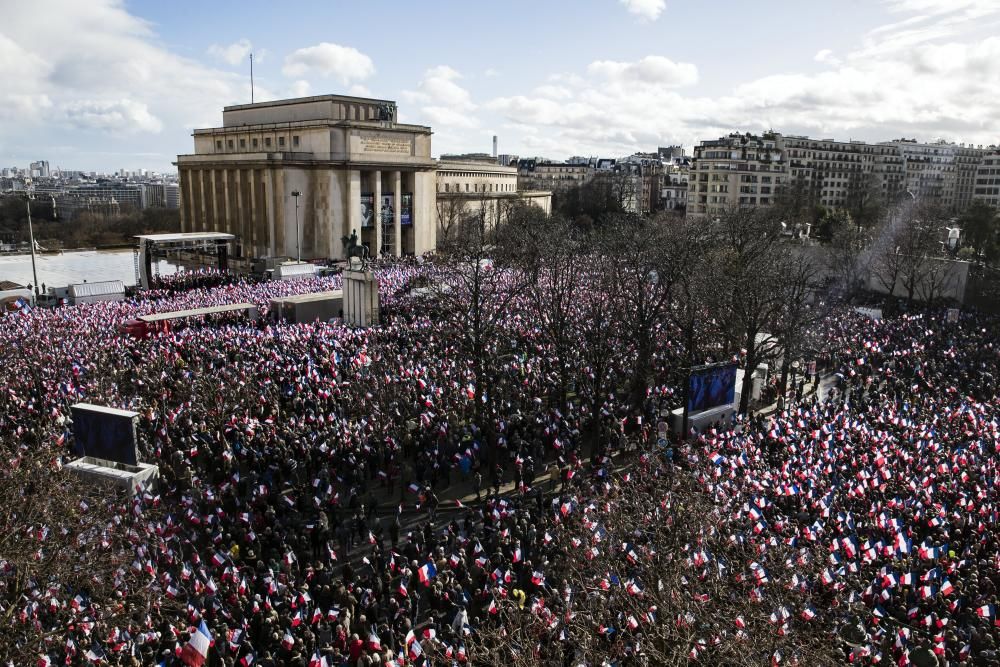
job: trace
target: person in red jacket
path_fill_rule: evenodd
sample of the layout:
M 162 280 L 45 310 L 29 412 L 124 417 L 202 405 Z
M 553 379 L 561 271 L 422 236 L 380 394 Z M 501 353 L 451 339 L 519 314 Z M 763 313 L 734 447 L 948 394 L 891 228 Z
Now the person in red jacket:
M 351 637 L 348 647 L 350 660 L 352 664 L 356 663 L 363 651 L 364 647 L 364 643 L 355 632 Z

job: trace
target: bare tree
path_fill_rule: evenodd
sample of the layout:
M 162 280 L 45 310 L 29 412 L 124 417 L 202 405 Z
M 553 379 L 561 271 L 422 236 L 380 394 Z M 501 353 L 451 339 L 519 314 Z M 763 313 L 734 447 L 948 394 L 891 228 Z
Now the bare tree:
M 478 214 L 459 227 L 458 233 L 443 247 L 438 266 L 437 296 L 441 310 L 458 345 L 471 367 L 475 380 L 472 390 L 476 424 L 492 446 L 496 443 L 495 412 L 497 403 L 495 389 L 498 383 L 498 370 L 503 360 L 512 354 L 513 337 L 506 334 L 505 325 L 515 305 L 524 295 L 528 286 L 528 275 L 514 262 L 519 249 L 517 236 L 509 223 L 493 226 L 488 206 L 480 205 Z
M 458 228 L 469 215 L 465 200 L 457 196 L 450 196 L 446 194 L 438 193 L 436 204 L 438 224 L 437 235 L 437 241 L 439 245 L 446 246 L 452 242 L 452 237 L 458 234 Z
M 782 358 L 779 391 L 782 396 L 786 390 L 790 364 L 805 351 L 804 334 L 807 329 L 823 319 L 828 314 L 828 308 L 823 306 L 814 298 L 815 292 L 817 272 L 809 257 L 803 254 L 786 254 L 782 259 L 781 274 L 783 278 L 780 284 L 783 306 L 776 321 L 775 331 L 780 341 L 782 349 Z
M 744 413 L 748 410 L 754 369 L 761 363 L 774 359 L 780 348 L 780 342 L 774 331 L 785 307 L 784 277 L 782 271 L 785 261 L 782 247 L 778 245 L 778 223 L 768 212 L 750 209 L 731 209 L 715 221 L 715 240 L 719 245 L 710 252 L 710 263 L 717 275 L 720 286 L 713 304 L 716 319 L 720 322 L 732 351 L 743 354 L 744 370 L 739 412 Z
M 586 273 L 587 293 L 581 302 L 575 322 L 582 368 L 579 379 L 579 386 L 583 389 L 589 417 L 585 434 L 591 445 L 597 445 L 602 423 L 602 411 L 609 392 L 613 389 L 616 368 L 620 363 L 625 334 L 618 308 L 621 303 L 621 298 L 608 298 L 619 291 L 619 265 L 617 259 L 605 252 L 593 252 L 582 269 Z M 590 247 L 602 248 L 601 232 L 595 232 Z
M 865 262 L 870 261 L 870 256 L 864 252 L 866 248 L 871 242 L 871 235 L 869 231 L 854 225 L 849 225 L 835 230 L 826 256 L 827 268 L 843 289 L 845 296 L 849 297 L 856 293 L 869 269 Z
M 590 259 L 585 239 L 578 227 L 561 217 L 539 219 L 536 224 L 523 226 L 522 231 L 526 240 L 522 261 L 529 278 L 529 293 L 533 319 L 539 328 L 543 340 L 550 346 L 558 384 L 554 401 L 562 407 L 566 404 L 570 381 L 576 370 L 577 330 L 575 320 L 581 299 L 593 298 L 592 294 L 585 293 L 586 281 L 585 267 Z
M 933 266 L 940 264 L 941 255 L 940 232 L 947 219 L 934 208 L 924 206 L 911 209 L 910 214 L 905 217 L 896 237 L 898 251 L 901 255 L 901 273 L 900 278 L 909 300 L 919 295 L 919 289 L 926 279 Z
M 617 286 L 612 296 L 620 300 L 618 307 L 630 357 L 629 395 L 632 409 L 640 408 L 645 398 L 654 369 L 654 354 L 667 326 L 672 323 L 671 314 L 675 286 L 689 270 L 693 256 L 701 250 L 694 237 L 697 233 L 695 225 L 682 223 L 671 216 L 662 216 L 652 220 L 619 217 L 607 227 L 604 244 L 598 251 L 610 255 L 617 260 L 619 268 Z

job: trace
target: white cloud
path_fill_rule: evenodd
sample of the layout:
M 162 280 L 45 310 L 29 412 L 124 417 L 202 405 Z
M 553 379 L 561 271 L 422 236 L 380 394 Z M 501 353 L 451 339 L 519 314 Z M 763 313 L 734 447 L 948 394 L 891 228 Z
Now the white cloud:
M 468 111 L 475 108 L 470 95 L 458 82 L 463 77 L 459 72 L 447 65 L 440 65 L 426 70 L 415 91 L 404 91 L 403 96 L 407 101 L 418 104 L 447 106 L 462 111 Z
M 588 68 L 589 73 L 599 75 L 612 80 L 638 81 L 643 83 L 667 86 L 676 86 L 689 85 L 697 82 L 698 76 L 696 65 L 688 63 L 677 63 L 665 57 L 651 55 L 634 62 L 596 61 L 590 64 Z
M 249 40 L 244 38 L 226 46 L 222 46 L 214 44 L 209 47 L 208 54 L 216 58 L 222 60 L 230 65 L 235 66 L 243 62 L 252 51 L 253 47 Z
M 660 14 L 664 11 L 666 4 L 665 0 L 619 0 L 620 4 L 624 5 L 630 13 L 647 20 L 654 21 L 659 18 Z
M 907 135 L 928 140 L 939 138 L 983 145 L 997 142 L 996 118 L 1000 118 L 1000 39 L 988 27 L 1000 17 L 1000 2 L 909 0 L 891 0 L 894 22 L 865 34 L 858 43 L 835 54 L 832 49 L 820 49 L 813 58 L 824 66 L 816 73 L 809 66 L 735 83 L 727 95 L 701 96 L 683 87 L 698 80 L 697 68 L 656 55 L 628 62 L 594 61 L 579 74 L 565 72 L 542 77 L 545 83 L 527 89 L 532 92 L 503 96 L 485 102 L 482 107 L 501 116 L 500 123 L 518 138 L 505 141 L 512 152 L 532 151 L 553 157 L 577 154 L 623 155 L 660 145 L 677 144 L 689 145 L 734 131 L 761 131 L 772 128 L 790 134 L 881 141 Z
M 309 95 L 310 85 L 308 81 L 304 80 L 297 80 L 292 83 L 289 93 L 291 97 L 304 97 Z
M 40 139 L 30 133 L 45 127 L 45 137 L 58 130 L 78 130 L 77 143 L 85 151 L 87 131 L 156 134 L 168 127 L 181 128 L 218 121 L 221 106 L 249 99 L 248 81 L 244 77 L 215 69 L 179 56 L 161 46 L 148 23 L 130 14 L 119 0 L 48 0 L 44 13 L 29 3 L 6 4 L 0 32 L 0 115 L 6 122 L 0 124 L 0 143 L 9 143 L 13 136 L 25 142 Z
M 323 42 L 317 45 L 299 49 L 286 56 L 282 72 L 289 77 L 299 77 L 311 73 L 339 80 L 344 86 L 354 81 L 360 81 L 370 78 L 375 72 L 375 67 L 371 58 L 354 48 L 327 42 Z
M 78 128 L 96 130 L 107 132 L 130 134 L 140 132 L 159 133 L 164 126 L 160 119 L 151 114 L 146 104 L 127 99 L 115 101 L 101 100 L 87 100 L 71 102 L 65 105 L 62 111 L 69 123 Z
M 840 64 L 840 60 L 834 56 L 834 52 L 830 49 L 822 49 L 815 54 L 814 59 L 817 62 L 824 63 L 836 66 Z
M 480 109 L 470 94 L 460 83 L 463 77 L 459 71 L 447 65 L 439 65 L 426 70 L 414 90 L 404 90 L 401 96 L 406 105 L 406 112 L 401 121 L 429 125 L 435 129 L 434 148 L 437 152 L 462 151 L 468 150 L 468 144 L 477 141 L 463 133 L 482 127 L 478 114 Z
M 354 84 L 348 88 L 347 93 L 350 95 L 360 97 L 366 97 L 370 98 L 373 97 L 371 90 L 367 87 L 363 85 L 359 84 Z
M 483 75 L 488 78 L 498 77 L 500 73 L 496 68 L 488 68 L 484 71 Z
M 542 85 L 535 88 L 533 92 L 536 95 L 545 98 L 557 100 L 570 98 L 573 94 L 571 90 L 565 86 L 551 85 Z

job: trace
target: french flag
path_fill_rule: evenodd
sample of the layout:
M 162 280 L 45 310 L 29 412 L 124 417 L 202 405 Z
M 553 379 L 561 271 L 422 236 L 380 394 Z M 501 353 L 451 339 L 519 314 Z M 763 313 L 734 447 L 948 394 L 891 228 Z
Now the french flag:
M 418 574 L 420 582 L 429 585 L 430 580 L 434 578 L 437 572 L 435 567 L 432 562 L 428 562 L 418 570 Z
M 978 616 L 986 618 L 991 618 L 995 617 L 996 613 L 995 605 L 990 604 L 979 607 L 975 610 Z
M 224 555 L 220 552 L 215 552 L 211 558 L 211 562 L 216 566 L 220 566 L 225 563 L 225 559 Z
M 211 635 L 205 622 L 203 620 L 196 631 L 191 637 L 188 643 L 181 651 L 180 658 L 182 662 L 190 667 L 202 667 L 206 660 L 208 651 L 212 641 Z
M 533 585 L 539 586 L 543 586 L 545 578 L 543 574 L 537 571 L 534 571 L 531 579 Z
M 294 647 L 295 643 L 294 639 L 290 632 L 287 629 L 284 633 L 281 644 L 286 650 L 290 650 Z
M 520 547 L 517 547 L 513 553 L 512 559 L 515 564 L 521 561 L 523 557 Z

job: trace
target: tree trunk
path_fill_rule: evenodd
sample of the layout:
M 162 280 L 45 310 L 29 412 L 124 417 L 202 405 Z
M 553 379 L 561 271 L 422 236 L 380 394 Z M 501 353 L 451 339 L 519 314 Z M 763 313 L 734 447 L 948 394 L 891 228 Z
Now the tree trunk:
M 780 381 L 779 390 L 779 396 L 785 396 L 786 392 L 790 366 L 790 355 L 786 349 L 786 352 L 783 356 Z

